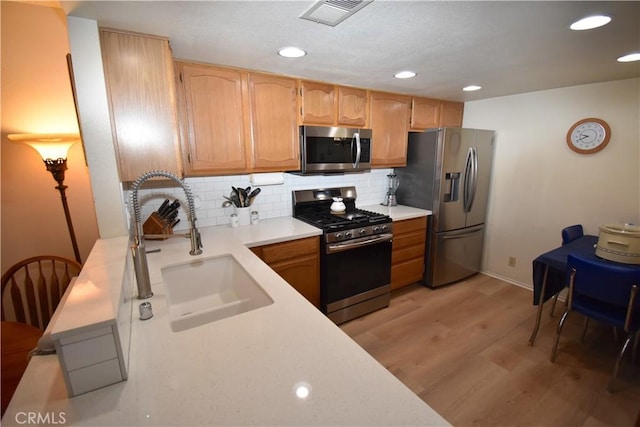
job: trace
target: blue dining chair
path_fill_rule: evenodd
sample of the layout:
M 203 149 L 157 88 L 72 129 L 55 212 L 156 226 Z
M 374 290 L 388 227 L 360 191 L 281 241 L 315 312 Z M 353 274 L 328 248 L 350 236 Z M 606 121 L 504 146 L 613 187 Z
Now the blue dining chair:
M 583 228 L 581 224 L 574 225 L 563 228 L 561 233 L 563 246 L 583 236 L 584 234 Z M 550 316 L 553 317 L 558 298 L 560 291 L 553 296 L 553 301 L 552 306 L 550 312 Z
M 583 227 L 579 224 L 566 227 L 562 231 L 562 244 L 563 246 L 572 241 L 584 235 Z
M 559 322 L 551 355 L 551 361 L 555 362 L 561 332 L 569 312 L 574 311 L 596 320 L 614 327 L 622 329 L 626 332 L 627 337 L 619 353 L 614 366 L 613 374 L 607 387 L 608 391 L 613 392 L 613 384 L 617 377 L 620 364 L 629 344 L 633 342 L 637 345 L 637 339 L 640 326 L 640 296 L 637 291 L 640 286 L 640 268 L 633 266 L 597 259 L 588 259 L 572 254 L 568 254 L 567 271 L 569 286 L 569 291 L 566 309 Z M 588 324 L 586 320 L 583 338 Z

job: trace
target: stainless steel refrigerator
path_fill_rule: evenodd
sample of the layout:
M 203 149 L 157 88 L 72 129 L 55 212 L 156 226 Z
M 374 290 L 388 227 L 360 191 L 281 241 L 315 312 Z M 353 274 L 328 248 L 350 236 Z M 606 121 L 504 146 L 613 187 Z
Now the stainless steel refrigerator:
M 426 242 L 424 283 L 428 286 L 435 287 L 455 282 L 477 273 L 481 267 L 483 243 L 495 131 L 458 128 L 441 128 L 418 133 L 410 133 L 408 141 L 407 167 L 394 169 L 400 180 L 396 196 L 399 204 L 425 209 L 433 211 L 429 223 Z

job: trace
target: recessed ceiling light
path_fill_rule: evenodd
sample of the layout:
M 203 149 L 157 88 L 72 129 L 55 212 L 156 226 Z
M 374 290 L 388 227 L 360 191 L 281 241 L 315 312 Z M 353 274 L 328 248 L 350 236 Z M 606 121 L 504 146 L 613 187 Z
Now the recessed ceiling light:
M 295 47 L 285 47 L 278 50 L 278 54 L 281 56 L 288 58 L 298 58 L 306 55 L 305 51 L 299 48 Z
M 640 52 L 634 52 L 636 53 L 631 53 L 620 57 L 616 60 L 619 62 L 628 62 L 639 61 L 640 59 Z
M 570 29 L 575 30 L 587 30 L 597 28 L 605 25 L 609 23 L 612 18 L 608 16 L 604 15 L 595 15 L 583 18 L 571 24 Z
M 416 73 L 412 71 L 402 71 L 395 74 L 394 77 L 400 79 L 406 79 L 411 78 L 416 76 Z
M 476 91 L 481 89 L 482 87 L 478 85 L 470 85 L 465 87 L 461 90 L 466 91 Z

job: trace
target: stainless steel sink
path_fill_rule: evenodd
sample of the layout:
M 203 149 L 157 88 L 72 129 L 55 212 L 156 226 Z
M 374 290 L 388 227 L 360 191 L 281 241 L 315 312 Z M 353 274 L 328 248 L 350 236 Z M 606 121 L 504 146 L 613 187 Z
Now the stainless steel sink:
M 161 270 L 162 277 L 166 291 L 170 325 L 174 333 L 257 309 L 272 304 L 273 300 L 264 290 L 247 272 L 231 254 L 221 255 L 222 256 L 193 260 L 187 262 L 166 267 Z

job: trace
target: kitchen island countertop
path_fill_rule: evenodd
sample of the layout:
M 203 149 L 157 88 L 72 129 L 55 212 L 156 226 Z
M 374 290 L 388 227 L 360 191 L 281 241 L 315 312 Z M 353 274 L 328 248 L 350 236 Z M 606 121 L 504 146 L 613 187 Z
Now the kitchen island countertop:
M 34 413 L 58 424 L 104 426 L 222 425 L 448 425 L 446 421 L 369 355 L 250 251 L 247 247 L 318 235 L 320 230 L 291 218 L 262 220 L 258 225 L 238 228 L 216 227 L 201 229 L 204 251 L 200 258 L 231 254 L 275 301 L 271 305 L 215 322 L 179 332 L 170 329 L 161 270 L 164 266 L 194 259 L 188 255 L 189 243 L 187 239 L 172 239 L 162 242 L 148 242 L 148 249 L 161 248 L 161 252 L 148 254 L 153 293 L 153 319 L 142 321 L 135 316 L 132 324 L 128 380 L 69 399 L 56 355 L 33 357 L 2 421 L 4 425 L 24 425 L 27 414 Z M 96 283 L 100 283 L 100 269 L 88 267 L 86 271 Z M 297 397 L 296 392 L 302 385 L 310 391 L 306 398 Z M 87 262 L 100 263 L 100 257 L 93 256 Z M 137 313 L 138 299 L 132 303 Z M 109 283 L 115 290 L 119 283 Z

